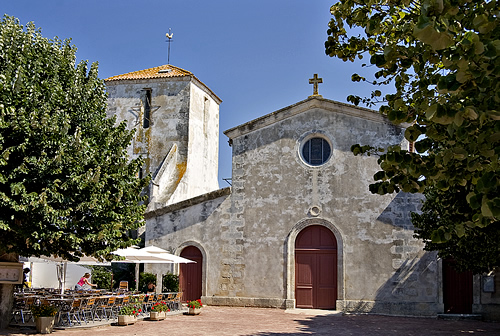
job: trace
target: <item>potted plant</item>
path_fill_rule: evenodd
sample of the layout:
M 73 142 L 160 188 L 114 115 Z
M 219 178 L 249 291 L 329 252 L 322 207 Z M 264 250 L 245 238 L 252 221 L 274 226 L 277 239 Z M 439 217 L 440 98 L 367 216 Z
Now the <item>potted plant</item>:
M 189 310 L 188 313 L 190 315 L 196 315 L 200 314 L 201 310 L 201 308 L 203 305 L 200 299 L 196 300 L 193 300 L 188 302 L 187 306 Z
M 131 303 L 129 304 L 124 306 L 120 309 L 118 317 L 118 325 L 124 325 L 133 324 L 137 321 L 137 317 L 142 311 L 140 304 L 136 303 Z
M 150 315 L 150 320 L 162 320 L 166 318 L 166 312 L 170 311 L 165 301 L 159 301 L 154 304 L 151 308 Z
M 31 310 L 32 314 L 35 319 L 35 323 L 37 332 L 42 334 L 51 333 L 54 325 L 55 317 L 58 311 L 57 307 L 50 305 L 32 305 Z

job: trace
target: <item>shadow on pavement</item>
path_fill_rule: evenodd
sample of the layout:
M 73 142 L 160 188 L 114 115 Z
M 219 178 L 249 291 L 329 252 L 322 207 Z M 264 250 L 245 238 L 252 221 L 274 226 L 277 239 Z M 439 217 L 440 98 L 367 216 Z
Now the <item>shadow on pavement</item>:
M 395 335 L 416 336 L 424 335 L 428 336 L 469 335 L 500 335 L 500 323 L 479 321 L 449 321 L 430 318 L 398 317 L 375 315 L 355 315 L 333 316 L 325 315 L 327 316 L 312 316 L 305 319 L 296 320 L 300 325 L 300 331 L 291 333 L 283 332 L 261 332 L 244 335 L 247 336 L 295 336 L 318 335 L 347 335 L 354 336 L 367 335 L 386 336 Z

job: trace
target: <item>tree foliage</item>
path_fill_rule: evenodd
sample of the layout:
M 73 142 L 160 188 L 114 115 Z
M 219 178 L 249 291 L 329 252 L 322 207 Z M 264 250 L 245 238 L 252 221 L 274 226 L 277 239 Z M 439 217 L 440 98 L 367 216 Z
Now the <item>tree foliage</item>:
M 141 160 L 128 161 L 126 150 L 133 136 L 123 122 L 115 127 L 115 119 L 106 119 L 106 95 L 103 81 L 99 79 L 96 62 L 89 67 L 84 60 L 76 64 L 76 49 L 69 40 L 45 39 L 31 22 L 24 28 L 17 19 L 5 16 L 0 24 L 0 236 L 0 250 L 18 253 L 25 256 L 58 255 L 73 261 L 83 254 L 109 258 L 109 252 L 133 244 L 129 231 L 138 228 L 143 221 L 144 206 L 141 192 L 149 180 L 137 178 Z
M 152 283 L 156 285 L 156 274 L 151 273 L 147 272 L 141 272 L 139 275 L 139 280 L 138 289 L 140 290 L 146 286 L 150 283 Z
M 109 289 L 111 290 L 112 271 L 110 266 L 90 266 L 91 274 L 92 275 L 91 280 L 92 283 L 97 285 L 96 288 L 103 289 Z
M 500 265 L 500 252 L 498 247 L 500 240 L 500 230 L 493 225 L 472 228 L 463 224 L 464 220 L 471 220 L 473 212 L 465 197 L 469 192 L 470 186 L 455 186 L 444 192 L 437 189 L 429 189 L 425 194 L 426 200 L 423 205 L 421 213 L 412 213 L 412 223 L 420 229 L 416 231 L 415 236 L 426 241 L 425 249 L 430 251 L 439 250 L 440 257 L 444 258 L 451 257 L 455 259 L 455 267 L 460 270 L 470 270 L 478 274 L 494 269 L 495 265 Z M 450 232 L 443 229 L 447 227 L 453 227 L 456 229 Z M 443 203 L 448 207 L 442 207 Z
M 374 89 L 370 97 L 349 96 L 348 100 L 355 104 L 364 103 L 370 106 L 381 102 L 380 111 L 395 123 L 408 123 L 404 138 L 415 143 L 415 154 L 396 146 L 390 147 L 379 159 L 381 170 L 374 175 L 376 182 L 369 187 L 373 193 L 385 194 L 397 191 L 436 193 L 441 196 L 433 200 L 442 207 L 441 215 L 454 221 L 440 220 L 432 226 L 422 225 L 421 230 L 429 230 L 429 245 L 438 250 L 459 240 L 475 242 L 466 248 L 473 248 L 478 242 L 476 232 L 499 231 L 500 203 L 499 176 L 500 108 L 500 27 L 498 23 L 499 1 L 459 0 L 423 0 L 419 1 L 401 0 L 342 0 L 331 7 L 332 19 L 329 24 L 328 39 L 325 44 L 326 54 L 350 62 L 369 55 L 369 65 L 377 69 L 370 82 L 376 86 L 393 85 L 395 90 L 383 97 L 382 90 Z M 458 212 L 454 204 L 464 201 L 467 206 L 467 213 Z M 355 145 L 352 149 L 356 155 L 368 151 L 365 146 Z M 361 75 L 353 74 L 352 81 L 369 81 Z M 488 246 L 499 253 L 499 242 Z M 492 267 L 490 263 L 482 263 L 484 270 Z M 479 260 L 470 258 L 470 266 Z
M 179 290 L 179 276 L 174 274 L 170 272 L 167 273 L 163 275 L 162 284 L 162 292 L 178 292 Z

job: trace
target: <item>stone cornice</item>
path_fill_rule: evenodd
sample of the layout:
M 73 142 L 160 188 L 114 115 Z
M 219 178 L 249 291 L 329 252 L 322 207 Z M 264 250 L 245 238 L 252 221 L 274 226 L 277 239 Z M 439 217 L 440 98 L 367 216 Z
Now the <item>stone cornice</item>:
M 305 100 L 299 102 L 253 120 L 225 131 L 223 133 L 231 139 L 238 137 L 268 126 L 296 115 L 315 108 L 319 108 L 336 113 L 339 113 L 373 121 L 383 123 L 391 123 L 388 119 L 382 115 L 377 111 L 331 100 L 322 98 L 318 96 L 311 96 Z
M 161 216 L 161 215 L 185 208 L 207 201 L 215 199 L 221 197 L 225 196 L 230 195 L 231 191 L 230 186 L 225 188 L 219 189 L 208 193 L 185 200 L 174 204 L 168 205 L 158 209 L 147 211 L 144 216 L 145 219 Z

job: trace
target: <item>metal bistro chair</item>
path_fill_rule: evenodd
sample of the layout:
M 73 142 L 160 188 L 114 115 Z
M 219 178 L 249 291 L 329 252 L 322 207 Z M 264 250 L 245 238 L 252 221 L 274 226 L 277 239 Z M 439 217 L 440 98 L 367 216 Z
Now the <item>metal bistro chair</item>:
M 129 296 L 124 296 L 122 297 L 118 297 L 116 301 L 114 306 L 115 314 L 118 315 L 119 315 L 121 308 L 129 304 L 130 300 Z
M 119 285 L 119 289 L 122 290 L 128 291 L 128 281 L 120 281 Z
M 101 303 L 100 308 L 99 306 L 101 313 L 101 320 L 104 318 L 108 320 L 116 318 L 115 309 L 116 296 L 111 296 L 104 301 L 106 302 Z
M 61 318 L 60 323 L 63 325 L 74 326 L 72 325 L 77 324 L 81 325 L 82 318 L 81 317 L 82 299 L 76 298 L 72 301 L 72 302 L 69 310 L 61 312 Z
M 90 318 L 94 323 L 96 317 L 98 318 L 95 311 L 95 297 L 88 297 L 90 298 L 86 298 L 85 302 L 81 309 L 82 318 L 86 324 L 89 323 Z
M 171 311 L 173 311 L 175 307 L 175 300 L 176 294 L 174 293 L 168 293 L 166 298 L 165 299 L 167 305 Z
M 179 292 L 175 294 L 174 303 L 175 309 L 177 310 L 181 310 L 181 304 L 182 292 Z
M 25 298 L 16 298 L 14 304 L 14 308 L 12 312 L 11 324 L 13 322 L 17 324 L 20 320 L 23 324 L 34 320 L 33 316 L 31 312 L 31 307 L 35 302 L 35 297 L 27 297 Z
M 151 308 L 156 301 L 155 298 L 155 294 L 151 293 L 144 298 L 143 305 L 143 313 L 145 314 L 151 310 Z

